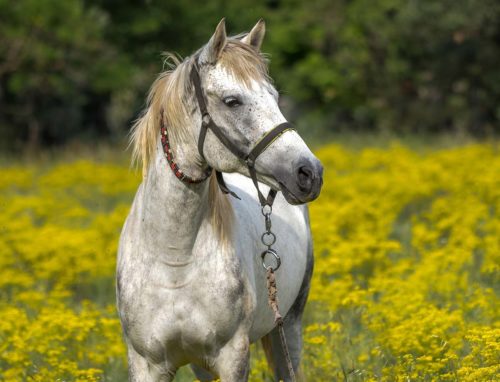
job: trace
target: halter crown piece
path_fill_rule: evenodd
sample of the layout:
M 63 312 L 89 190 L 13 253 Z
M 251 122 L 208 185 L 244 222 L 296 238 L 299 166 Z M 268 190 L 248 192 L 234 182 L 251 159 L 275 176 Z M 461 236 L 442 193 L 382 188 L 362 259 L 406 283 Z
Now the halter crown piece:
M 247 166 L 251 178 L 257 190 L 260 204 L 263 206 L 267 205 L 272 206 L 278 190 L 270 189 L 267 198 L 263 195 L 258 186 L 257 174 L 255 168 L 255 162 L 259 155 L 267 149 L 280 135 L 289 130 L 294 130 L 293 126 L 287 122 L 282 123 L 276 126 L 262 136 L 248 154 L 244 152 L 230 140 L 226 136 L 223 131 L 212 119 L 208 111 L 206 102 L 201 85 L 197 62 L 195 61 L 191 70 L 190 77 L 194 87 L 197 100 L 202 117 L 202 121 L 198 143 L 198 150 L 202 158 L 205 159 L 203 152 L 204 143 L 208 129 L 212 131 L 222 144 L 237 157 L 243 160 Z M 193 179 L 182 172 L 174 161 L 169 142 L 167 130 L 164 125 L 163 112 L 161 114 L 161 138 L 165 155 L 170 167 L 176 176 L 182 181 L 188 183 L 199 183 L 207 179 L 213 169 L 208 167 L 207 171 L 203 174 L 201 178 Z M 215 170 L 218 183 L 221 190 L 224 194 L 229 194 L 238 199 L 240 199 L 237 194 L 230 190 L 227 186 L 220 171 Z

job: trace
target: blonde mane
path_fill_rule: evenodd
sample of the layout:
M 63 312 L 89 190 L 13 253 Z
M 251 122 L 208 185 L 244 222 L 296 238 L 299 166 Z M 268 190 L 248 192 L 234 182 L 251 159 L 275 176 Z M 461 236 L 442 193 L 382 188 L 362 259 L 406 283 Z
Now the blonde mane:
M 160 136 L 160 117 L 162 109 L 165 126 L 168 130 L 171 143 L 173 148 L 190 141 L 195 143 L 197 138 L 193 136 L 193 131 L 189 129 L 188 117 L 194 106 L 193 99 L 194 91 L 190 78 L 190 72 L 196 56 L 191 56 L 182 61 L 175 54 L 165 53 L 165 62 L 169 69 L 159 74 L 150 89 L 145 110 L 142 115 L 135 123 L 131 130 L 130 141 L 132 148 L 132 163 L 137 164 L 142 163 L 143 176 L 146 176 L 150 164 L 154 158 L 158 140 Z M 219 61 L 235 78 L 246 86 L 250 86 L 252 81 L 269 81 L 267 59 L 251 46 L 240 41 L 237 37 L 228 39 L 221 55 Z M 210 178 L 209 195 L 210 216 L 212 225 L 219 235 L 223 242 L 227 242 L 232 224 L 233 213 L 228 197 L 219 190 L 213 173 Z

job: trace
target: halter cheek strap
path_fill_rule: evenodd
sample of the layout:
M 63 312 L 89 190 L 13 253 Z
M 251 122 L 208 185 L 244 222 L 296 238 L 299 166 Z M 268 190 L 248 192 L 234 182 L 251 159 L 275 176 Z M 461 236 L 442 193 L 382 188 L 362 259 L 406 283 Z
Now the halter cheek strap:
M 214 133 L 224 146 L 228 148 L 233 154 L 239 158 L 242 158 L 246 156 L 240 148 L 230 141 L 219 127 L 213 121 L 208 111 L 205 99 L 201 86 L 201 82 L 196 64 L 194 64 L 190 75 L 195 89 L 195 93 L 202 117 L 202 121 L 198 144 L 198 151 L 204 160 L 203 149 L 204 143 L 207 131 L 209 129 Z
M 201 86 L 201 81 L 196 63 L 194 63 L 190 74 L 191 78 L 202 117 L 202 121 L 198 143 L 198 150 L 202 158 L 204 159 L 203 149 L 206 136 L 208 129 L 212 131 L 222 144 L 237 157 L 243 160 L 247 166 L 251 178 L 257 190 L 260 204 L 272 206 L 277 192 L 277 191 L 271 188 L 267 197 L 263 195 L 259 188 L 255 166 L 255 162 L 259 155 L 267 149 L 280 135 L 289 130 L 293 129 L 292 125 L 287 122 L 278 125 L 263 135 L 258 141 L 251 151 L 247 154 L 244 152 L 230 140 L 227 137 L 222 130 L 212 119 L 208 111 L 206 101 Z M 216 175 L 219 186 L 222 192 L 229 194 L 239 199 L 241 199 L 232 191 L 226 185 L 221 172 L 216 171 Z

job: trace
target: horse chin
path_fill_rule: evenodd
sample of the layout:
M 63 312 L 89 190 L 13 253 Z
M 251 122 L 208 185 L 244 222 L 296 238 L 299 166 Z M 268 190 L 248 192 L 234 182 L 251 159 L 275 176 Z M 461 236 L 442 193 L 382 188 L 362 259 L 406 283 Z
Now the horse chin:
M 304 197 L 300 197 L 298 196 L 283 184 L 284 183 L 279 182 L 281 192 L 282 192 L 285 199 L 289 204 L 294 205 L 299 205 L 304 204 L 310 202 L 314 200 L 319 196 L 320 190 L 319 188 L 317 191 L 318 192 L 314 192 Z
M 299 205 L 307 203 L 312 201 L 316 199 L 319 195 L 319 189 L 317 192 L 301 197 L 300 198 L 297 194 L 301 192 L 297 190 L 296 192 L 291 190 L 286 186 L 284 182 L 279 181 L 277 177 L 269 175 L 265 175 L 259 174 L 259 181 L 263 183 L 276 190 L 281 191 L 285 199 L 289 204 L 294 205 Z
M 285 199 L 289 204 L 294 205 L 298 205 L 303 204 L 307 202 L 300 199 L 291 192 L 283 183 L 279 182 L 280 188 L 281 191 Z

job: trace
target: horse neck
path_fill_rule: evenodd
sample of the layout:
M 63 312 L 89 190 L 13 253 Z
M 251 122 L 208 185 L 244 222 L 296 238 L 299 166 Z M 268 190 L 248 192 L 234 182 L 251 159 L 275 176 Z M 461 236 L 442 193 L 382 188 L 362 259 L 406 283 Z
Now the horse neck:
M 164 156 L 160 141 L 157 146 L 156 157 L 149 169 L 143 188 L 142 230 L 141 234 L 148 249 L 147 253 L 157 256 L 167 257 L 174 261 L 190 256 L 200 227 L 208 212 L 208 180 L 198 184 L 187 184 L 178 179 L 170 168 Z M 197 174 L 202 173 L 202 169 L 183 160 L 177 162 L 181 169 Z M 197 149 L 193 144 L 182 149 L 182 157 L 189 158 L 195 156 L 189 152 Z

